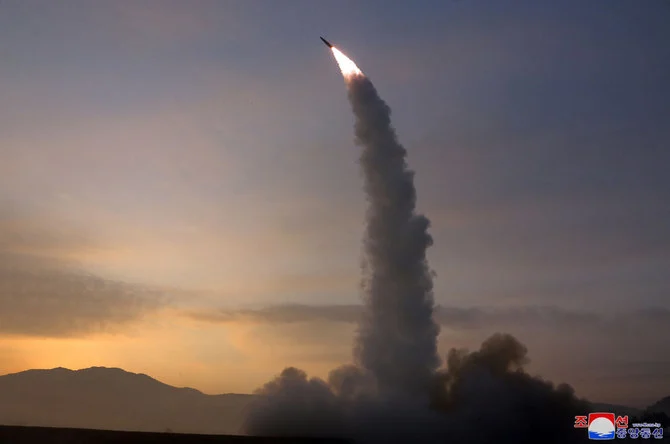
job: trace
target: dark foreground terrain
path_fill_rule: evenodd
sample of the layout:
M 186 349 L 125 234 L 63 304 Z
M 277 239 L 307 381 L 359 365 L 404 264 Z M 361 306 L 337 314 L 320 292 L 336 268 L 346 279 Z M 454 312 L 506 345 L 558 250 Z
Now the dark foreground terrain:
M 0 444 L 110 444 L 114 443 L 133 444 L 241 444 L 330 444 L 346 443 L 346 441 L 327 439 L 283 438 L 270 438 L 227 435 L 208 435 L 165 433 L 113 431 L 101 430 L 66 428 L 34 427 L 16 426 L 0 426 Z

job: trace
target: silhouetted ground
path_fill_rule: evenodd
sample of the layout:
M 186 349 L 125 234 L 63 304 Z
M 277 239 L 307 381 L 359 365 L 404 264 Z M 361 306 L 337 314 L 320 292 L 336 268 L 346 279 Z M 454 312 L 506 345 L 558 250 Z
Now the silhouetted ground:
M 290 438 L 276 438 L 254 437 L 227 435 L 206 435 L 167 433 L 133 432 L 64 428 L 12 426 L 0 426 L 0 444 L 110 444 L 114 443 L 133 444 L 250 444 L 334 444 L 346 443 L 346 441 L 327 439 Z
M 240 431 L 254 396 L 237 394 L 207 395 L 194 389 L 172 387 L 146 375 L 127 372 L 122 369 L 96 367 L 74 371 L 62 368 L 47 370 L 31 370 L 0 377 L 0 424 L 48 427 L 127 431 L 162 432 L 169 430 L 179 433 L 218 435 L 234 435 Z

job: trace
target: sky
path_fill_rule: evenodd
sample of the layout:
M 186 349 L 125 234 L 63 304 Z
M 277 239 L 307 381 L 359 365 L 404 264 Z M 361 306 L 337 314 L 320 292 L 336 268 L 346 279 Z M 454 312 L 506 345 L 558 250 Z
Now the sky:
M 379 2 L 118 0 L 114 2 L 3 0 L 0 4 L 0 366 L 0 374 L 34 368 L 108 366 L 146 373 L 174 385 L 195 387 L 208 393 L 250 392 L 290 364 L 321 377 L 338 364 L 349 362 L 359 312 L 361 247 L 365 208 L 351 113 L 339 69 L 317 37 L 324 36 L 359 64 L 393 110 L 393 122 L 416 176 L 419 209 L 429 217 L 435 243 L 428 255 L 434 272 L 442 357 L 450 347 L 474 347 L 497 330 L 513 333 L 529 348 L 530 371 L 574 386 L 578 395 L 601 401 L 644 405 L 670 393 L 670 177 L 666 174 L 670 159 L 670 4 L 666 1 L 453 1 Z

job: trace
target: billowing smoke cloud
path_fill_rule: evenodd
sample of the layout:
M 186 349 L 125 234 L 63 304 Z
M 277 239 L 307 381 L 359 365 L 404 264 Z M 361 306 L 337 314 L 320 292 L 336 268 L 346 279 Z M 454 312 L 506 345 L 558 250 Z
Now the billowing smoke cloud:
M 355 366 L 344 366 L 332 371 L 326 382 L 318 378 L 310 378 L 301 370 L 288 368 L 258 391 L 261 396 L 247 420 L 247 432 L 253 435 L 339 437 L 363 443 L 402 442 L 472 444 L 497 443 L 572 443 L 586 441 L 586 433 L 573 427 L 574 416 L 589 411 L 589 404 L 575 397 L 572 387 L 562 384 L 557 386 L 524 372 L 523 366 L 528 360 L 525 347 L 511 335 L 497 334 L 484 341 L 478 351 L 451 349 L 447 356 L 447 368 L 432 374 L 432 387 L 426 391 L 431 403 L 426 405 L 409 396 L 383 397 L 376 389 L 373 375 Z
M 527 360 L 525 347 L 509 335 L 494 335 L 483 343 L 479 351 L 450 350 L 446 369 L 440 370 L 437 349 L 438 325 L 433 319 L 432 276 L 426 260 L 426 251 L 433 241 L 428 233 L 429 220 L 415 212 L 416 195 L 412 172 L 406 166 L 406 150 L 398 143 L 390 118 L 390 109 L 378 95 L 373 85 L 351 61 L 333 49 L 346 80 L 350 102 L 356 119 L 355 127 L 356 141 L 363 148 L 360 158 L 368 203 L 364 244 L 364 310 L 354 349 L 354 364 L 332 370 L 327 381 L 308 377 L 303 371 L 289 367 L 259 390 L 260 399 L 251 411 L 246 424 L 246 432 L 253 435 L 341 437 L 364 443 L 371 442 L 528 443 L 575 442 L 571 418 L 588 408 L 575 398 L 570 387 L 553 385 L 530 376 L 522 369 Z
M 361 323 L 356 349 L 356 359 L 362 367 L 372 372 L 381 392 L 401 390 L 416 393 L 424 392 L 432 374 L 439 365 L 437 350 L 437 339 L 439 328 L 432 317 L 434 303 L 432 293 L 433 283 L 426 259 L 426 250 L 433 242 L 427 231 L 430 222 L 425 216 L 415 214 L 416 193 L 413 181 L 413 173 L 406 166 L 406 151 L 398 142 L 390 121 L 390 109 L 380 97 L 367 77 L 355 76 L 349 83 L 349 97 L 356 119 L 355 131 L 357 142 L 362 148 L 360 160 L 365 182 L 365 191 L 368 199 L 367 226 L 364 244 L 367 266 L 364 284 L 366 309 Z

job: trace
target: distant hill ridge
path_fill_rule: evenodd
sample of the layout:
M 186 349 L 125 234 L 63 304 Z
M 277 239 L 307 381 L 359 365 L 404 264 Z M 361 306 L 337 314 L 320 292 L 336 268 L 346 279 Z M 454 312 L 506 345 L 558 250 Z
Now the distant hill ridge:
M 666 414 L 670 417 L 670 396 L 663 398 L 650 406 L 646 409 L 651 412 L 661 412 Z
M 215 434 L 239 434 L 248 410 L 255 396 L 246 394 L 231 394 L 209 395 L 188 387 L 180 388 L 171 386 L 142 373 L 132 373 L 119 368 L 94 367 L 74 371 L 60 367 L 47 370 L 31 370 L 0 376 L 0 425 L 18 425 L 158 432 L 170 431 L 184 433 Z M 597 403 L 592 403 L 593 411 L 611 411 L 618 414 L 639 415 L 643 410 L 625 406 Z M 646 410 L 652 412 L 663 412 L 670 415 L 670 395 L 651 405 Z
M 62 367 L 58 367 L 53 369 L 33 369 L 11 374 L 0 376 L 0 381 L 4 378 L 12 379 L 15 378 L 36 378 L 34 382 L 62 381 L 66 378 L 76 378 L 83 383 L 86 381 L 93 382 L 98 382 L 102 379 L 106 379 L 107 382 L 117 383 L 122 385 L 145 384 L 147 389 L 152 386 L 156 389 L 191 391 L 195 393 L 202 394 L 199 390 L 187 387 L 174 387 L 157 380 L 143 373 L 135 373 L 124 370 L 120 368 L 110 367 L 94 366 L 89 368 L 73 370 Z
M 253 395 L 236 394 L 208 395 L 192 388 L 177 388 L 158 381 L 145 374 L 131 373 L 119 368 L 94 367 L 78 370 L 72 370 L 60 367 L 48 370 L 31 370 L 0 376 L 0 424 L 61 427 L 72 427 L 117 430 L 149 431 L 162 432 L 167 430 L 186 433 L 239 434 L 249 404 L 253 399 Z

